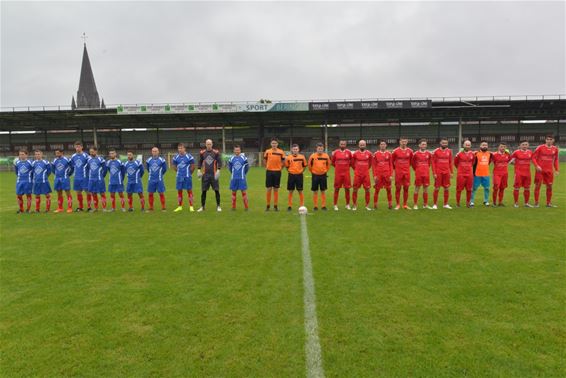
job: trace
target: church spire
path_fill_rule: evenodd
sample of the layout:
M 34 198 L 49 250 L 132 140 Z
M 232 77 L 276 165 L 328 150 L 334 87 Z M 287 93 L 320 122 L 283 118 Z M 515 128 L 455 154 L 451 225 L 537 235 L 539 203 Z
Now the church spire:
M 86 35 L 83 33 L 84 44 L 79 86 L 77 94 L 76 103 L 77 108 L 100 108 L 100 99 L 97 90 L 86 46 Z

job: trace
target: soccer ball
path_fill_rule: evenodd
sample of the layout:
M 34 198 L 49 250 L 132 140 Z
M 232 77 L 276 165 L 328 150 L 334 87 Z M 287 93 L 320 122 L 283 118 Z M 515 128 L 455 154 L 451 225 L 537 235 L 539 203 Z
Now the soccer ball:
M 304 206 L 300 206 L 298 210 L 299 214 L 303 215 L 307 214 L 308 211 L 306 207 Z

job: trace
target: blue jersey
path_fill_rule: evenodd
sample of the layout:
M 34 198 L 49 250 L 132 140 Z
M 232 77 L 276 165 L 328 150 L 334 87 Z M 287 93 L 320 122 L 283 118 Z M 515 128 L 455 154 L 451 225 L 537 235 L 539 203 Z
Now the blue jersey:
M 184 154 L 186 155 L 177 154 L 173 159 L 171 163 L 177 167 L 177 176 L 176 174 L 177 179 L 188 177 L 191 177 L 191 173 L 190 166 L 195 164 L 195 160 L 191 154 Z
M 144 168 L 142 163 L 136 160 L 131 160 L 133 161 L 128 160 L 128 161 L 124 163 L 124 169 L 127 176 L 128 184 L 136 183 L 141 183 L 141 178 L 144 174 Z
M 19 158 L 14 161 L 14 169 L 17 176 L 17 183 L 31 183 L 32 181 L 33 172 L 32 161 L 28 160 L 20 160 Z
M 48 183 L 48 176 L 51 174 L 52 170 L 51 164 L 46 160 L 35 160 L 32 162 L 33 176 L 33 184 L 44 183 Z
M 73 168 L 70 160 L 66 157 L 62 156 L 53 160 L 52 164 L 54 171 L 55 178 L 66 179 L 73 174 Z
M 154 182 L 163 182 L 163 176 L 167 170 L 167 165 L 166 160 L 159 156 L 158 158 L 151 157 L 147 159 L 146 164 L 147 169 L 149 173 L 149 180 L 147 181 Z
M 89 157 L 87 161 L 87 176 L 90 182 L 91 181 L 103 180 L 105 176 L 107 171 L 104 159 L 99 156 L 94 157 Z
M 233 155 L 230 159 L 228 163 L 228 168 L 231 173 L 231 179 L 245 179 L 246 175 L 249 170 L 249 164 L 247 159 L 245 155 L 241 154 L 239 156 Z
M 110 185 L 123 184 L 124 178 L 124 167 L 121 161 L 117 159 L 111 159 L 106 161 L 106 167 L 109 173 L 110 173 L 109 182 Z
M 71 162 L 71 166 L 73 167 L 75 180 L 80 180 L 84 179 L 88 177 L 87 172 L 87 162 L 89 158 L 88 154 L 84 152 L 80 153 L 76 153 L 72 155 L 70 160 Z

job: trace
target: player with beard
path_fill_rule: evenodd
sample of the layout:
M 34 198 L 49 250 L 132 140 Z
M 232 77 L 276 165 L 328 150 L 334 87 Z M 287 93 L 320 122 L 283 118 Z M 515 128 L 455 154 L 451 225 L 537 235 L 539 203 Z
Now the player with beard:
M 448 148 L 448 138 L 441 138 L 440 143 L 440 147 L 435 150 L 432 155 L 432 169 L 435 180 L 435 186 L 433 196 L 433 204 L 432 209 L 437 209 L 438 199 L 440 188 L 444 188 L 444 208 L 451 209 L 450 205 L 448 204 L 449 194 L 449 188 L 451 184 L 451 179 L 453 176 L 452 150 Z
M 344 140 L 339 141 L 339 148 L 332 152 L 331 162 L 335 172 L 334 179 L 334 195 L 333 202 L 335 211 L 339 211 L 337 205 L 340 188 L 344 188 L 345 193 L 346 209 L 350 211 L 350 194 L 351 182 L 350 171 L 352 164 L 352 152 L 346 148 L 348 143 Z
M 471 200 L 470 205 L 472 208 L 474 205 L 474 200 L 477 189 L 482 186 L 484 190 L 484 196 L 483 205 L 489 206 L 490 175 L 489 169 L 489 165 L 491 160 L 491 152 L 488 151 L 488 145 L 487 141 L 482 141 L 480 144 L 480 151 L 475 152 L 474 169 L 474 181 Z
M 473 182 L 474 178 L 473 173 L 473 166 L 475 158 L 475 154 L 471 150 L 471 142 L 467 139 L 463 144 L 464 149 L 457 154 L 454 159 L 454 165 L 457 170 L 457 179 L 456 198 L 457 206 L 460 207 L 461 192 L 466 188 L 466 205 L 470 207 L 472 188 L 473 190 Z
M 363 186 L 365 193 L 365 204 L 366 210 L 370 211 L 373 210 L 369 207 L 371 182 L 370 179 L 370 170 L 372 163 L 373 155 L 370 151 L 366 150 L 366 140 L 360 140 L 358 144 L 359 149 L 352 154 L 352 166 L 354 170 L 353 197 L 353 206 L 352 210 L 357 210 L 357 205 L 358 189 Z

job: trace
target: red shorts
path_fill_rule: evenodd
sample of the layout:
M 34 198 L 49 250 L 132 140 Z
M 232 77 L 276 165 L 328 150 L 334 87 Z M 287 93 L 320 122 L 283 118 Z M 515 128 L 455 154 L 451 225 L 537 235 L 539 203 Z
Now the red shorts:
M 451 184 L 451 177 L 450 173 L 438 173 L 435 179 L 435 188 L 439 188 L 441 187 L 445 188 L 449 188 Z
M 427 187 L 430 185 L 430 175 L 419 175 L 415 177 L 414 185 L 418 187 L 422 186 Z
M 395 186 L 403 186 L 405 187 L 410 186 L 410 173 L 400 172 L 399 172 L 395 174 Z
M 539 184 L 543 183 L 546 185 L 552 185 L 554 180 L 554 175 L 552 171 L 546 171 L 538 172 L 538 170 L 535 174 L 535 184 L 541 185 Z
M 389 189 L 391 188 L 391 177 L 388 175 L 379 175 L 378 177 L 377 175 L 377 180 L 374 186 L 376 189 L 380 189 L 384 188 Z
M 508 186 L 508 175 L 507 173 L 499 175 L 500 174 L 494 174 L 493 179 L 493 185 L 494 189 L 498 188 L 499 189 L 506 189 Z
M 339 173 L 335 172 L 334 183 L 334 187 L 335 189 L 344 188 L 348 189 L 351 188 L 351 180 L 350 173 L 349 171 L 345 173 Z
M 468 175 L 466 176 L 457 176 L 457 190 L 459 191 L 463 191 L 461 190 L 466 189 L 467 191 L 471 191 L 473 187 L 473 183 L 474 179 L 473 175 Z
M 514 180 L 514 184 L 513 185 L 515 189 L 522 188 L 529 189 L 531 185 L 531 175 L 525 175 L 515 174 Z
M 354 179 L 353 188 L 356 190 L 363 186 L 364 189 L 369 189 L 371 186 L 370 177 L 369 175 L 363 176 L 354 175 Z

